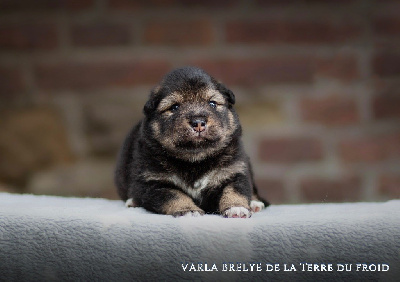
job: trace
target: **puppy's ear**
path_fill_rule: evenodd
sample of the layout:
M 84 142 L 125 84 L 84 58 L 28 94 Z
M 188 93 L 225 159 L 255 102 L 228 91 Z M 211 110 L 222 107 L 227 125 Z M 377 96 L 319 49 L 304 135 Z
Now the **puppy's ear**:
M 216 85 L 217 90 L 224 96 L 231 105 L 235 104 L 235 96 L 233 92 L 224 85 L 221 83 L 217 82 Z
M 147 116 L 148 116 L 155 111 L 160 101 L 160 91 L 161 87 L 160 86 L 156 86 L 151 92 L 148 100 L 145 105 L 143 109 L 143 113 Z

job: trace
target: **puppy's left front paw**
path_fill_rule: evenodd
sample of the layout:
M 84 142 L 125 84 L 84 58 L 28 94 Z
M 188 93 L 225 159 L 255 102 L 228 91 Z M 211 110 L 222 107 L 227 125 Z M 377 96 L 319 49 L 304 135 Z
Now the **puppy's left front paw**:
M 241 207 L 230 207 L 232 208 L 228 208 L 223 214 L 224 217 L 229 218 L 247 218 L 251 217 L 251 213 L 247 208 Z

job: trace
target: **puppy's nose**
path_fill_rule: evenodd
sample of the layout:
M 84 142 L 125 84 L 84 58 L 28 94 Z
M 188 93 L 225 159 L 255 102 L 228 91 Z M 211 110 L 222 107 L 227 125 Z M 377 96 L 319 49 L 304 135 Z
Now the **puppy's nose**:
M 203 119 L 197 119 L 190 121 L 190 123 L 193 129 L 197 132 L 201 132 L 205 130 L 206 128 L 206 121 Z

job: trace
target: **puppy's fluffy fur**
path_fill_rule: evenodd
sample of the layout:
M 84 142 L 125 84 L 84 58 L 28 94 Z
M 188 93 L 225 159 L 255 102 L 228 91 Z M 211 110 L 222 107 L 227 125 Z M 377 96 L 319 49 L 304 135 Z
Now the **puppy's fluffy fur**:
M 115 175 L 115 181 L 120 196 L 128 206 L 138 206 L 157 213 L 178 216 L 197 216 L 206 213 L 219 213 L 226 217 L 250 217 L 252 213 L 260 210 L 269 204 L 258 196 L 249 160 L 243 149 L 241 141 L 241 128 L 238 117 L 233 107 L 235 100 L 234 93 L 199 68 L 185 67 L 173 71 L 166 75 L 160 85 L 154 88 L 144 108 L 145 116 L 129 133 L 120 152 Z

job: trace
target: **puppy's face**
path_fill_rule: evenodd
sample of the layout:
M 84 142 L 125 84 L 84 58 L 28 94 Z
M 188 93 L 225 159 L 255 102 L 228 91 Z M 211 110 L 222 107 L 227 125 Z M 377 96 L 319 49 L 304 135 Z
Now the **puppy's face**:
M 211 156 L 226 146 L 230 141 L 235 132 L 239 127 L 238 117 L 232 108 L 234 101 L 233 93 L 201 70 L 194 68 L 186 68 L 176 70 L 167 75 L 162 84 L 153 91 L 144 109 L 152 138 L 156 139 L 168 152 L 178 158 L 193 162 L 199 161 Z

